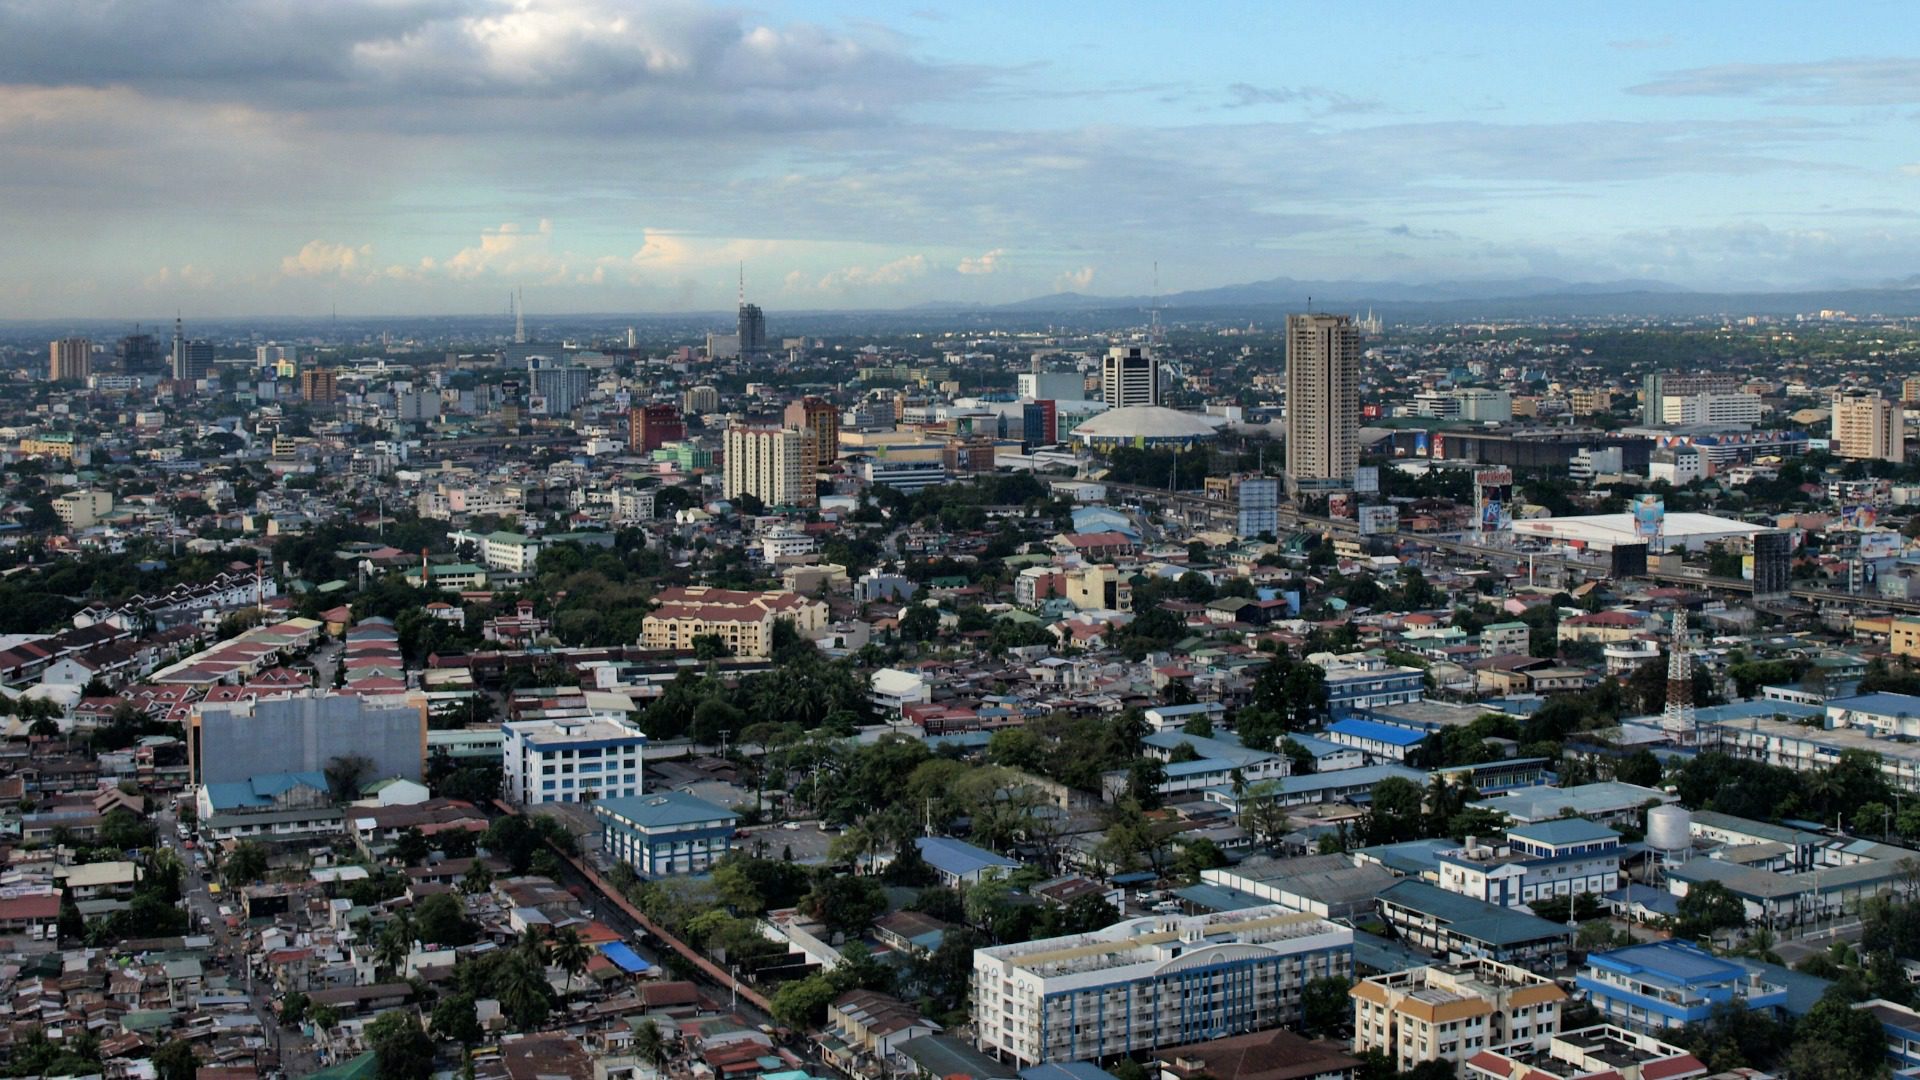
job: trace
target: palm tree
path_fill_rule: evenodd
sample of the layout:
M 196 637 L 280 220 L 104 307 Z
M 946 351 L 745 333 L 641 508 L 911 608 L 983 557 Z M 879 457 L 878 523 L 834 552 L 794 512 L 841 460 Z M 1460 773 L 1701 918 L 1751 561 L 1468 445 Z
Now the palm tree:
M 517 947 L 537 968 L 543 968 L 549 963 L 551 956 L 547 935 L 539 925 L 529 925 L 520 938 Z
M 483 894 L 490 891 L 494 881 L 492 871 L 482 862 L 477 857 L 462 877 L 459 888 L 462 893 L 469 896 Z
M 535 1028 L 545 1021 L 550 1002 L 550 987 L 540 966 L 524 953 L 510 958 L 499 970 L 495 988 L 496 995 L 509 1019 L 516 1028 L 526 1031 Z
M 567 973 L 566 987 L 569 994 L 573 977 L 584 972 L 592 955 L 592 950 L 583 939 L 578 930 L 572 927 L 563 927 L 553 935 L 550 951 L 553 962 Z
M 390 924 L 380 936 L 375 948 L 374 957 L 378 968 L 392 974 L 398 974 L 403 968 L 411 950 L 411 940 L 397 924 Z
M 832 841 L 829 848 L 829 857 L 836 862 L 846 861 L 854 864 L 856 873 L 862 872 L 863 868 L 870 869 L 870 857 L 878 848 L 880 840 L 864 820 L 850 826 Z
M 652 1064 L 657 1068 L 663 1064 L 665 1053 L 665 1039 L 657 1023 L 652 1020 L 647 1020 L 634 1032 L 634 1050 L 645 1060 Z

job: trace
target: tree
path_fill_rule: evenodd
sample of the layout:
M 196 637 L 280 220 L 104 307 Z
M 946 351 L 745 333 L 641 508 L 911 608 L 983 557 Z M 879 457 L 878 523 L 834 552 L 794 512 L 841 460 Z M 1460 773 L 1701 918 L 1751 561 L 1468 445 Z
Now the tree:
M 333 757 L 326 765 L 323 771 L 329 790 L 330 797 L 336 802 L 349 802 L 360 797 L 362 786 L 375 770 L 375 764 L 370 758 L 356 753 Z
M 658 1069 L 665 1065 L 665 1039 L 658 1025 L 654 1020 L 647 1019 L 634 1032 L 633 1049 L 640 1058 Z
M 899 630 L 902 639 L 915 642 L 927 642 L 938 636 L 940 627 L 939 609 L 922 604 L 910 604 L 900 617 Z
M 451 893 L 438 893 L 421 900 L 416 909 L 415 925 L 421 941 L 454 947 L 470 944 L 474 939 L 474 929 L 466 919 L 464 906 L 458 897 Z
M 151 1059 L 160 1080 L 195 1080 L 198 1070 L 198 1063 L 192 1044 L 183 1039 L 174 1038 L 164 1044 L 152 1054 Z
M 776 991 L 771 1001 L 773 1014 L 785 1024 L 798 1029 L 816 1028 L 825 1021 L 827 1008 L 842 992 L 826 973 L 816 973 L 805 978 L 786 983 Z
M 430 1026 L 437 1035 L 455 1041 L 466 1047 L 477 1045 L 484 1037 L 484 1031 L 478 1019 L 475 999 L 466 992 L 456 992 L 438 999 L 431 1013 Z
M 1198 883 L 1203 871 L 1228 865 L 1229 859 L 1210 838 L 1201 837 L 1182 844 L 1173 863 L 1174 873 L 1190 884 Z
M 1683 937 L 1696 937 L 1710 934 L 1717 930 L 1735 928 L 1745 925 L 1747 918 L 1744 902 L 1717 880 L 1693 883 L 1676 904 L 1679 921 L 1678 933 Z
M 434 1045 L 414 1014 L 405 1010 L 392 1010 L 382 1014 L 366 1027 L 366 1039 L 374 1054 L 377 1080 L 427 1080 L 433 1073 Z
M 1837 1051 L 1846 1068 L 1833 1075 L 1866 1076 L 1877 1073 L 1886 1050 L 1886 1038 L 1877 1019 L 1869 1012 L 1854 1008 L 1839 986 L 1827 991 L 1802 1020 L 1796 1030 L 1796 1048 L 1809 1045 L 1830 1047 Z
M 311 1002 L 305 992 L 293 991 L 284 996 L 280 1004 L 279 1014 L 282 1024 L 298 1026 L 305 1018 Z
M 418 828 L 409 826 L 401 831 L 388 853 L 407 867 L 418 866 L 428 858 L 431 849 L 424 835 Z
M 545 1022 L 551 1006 L 550 989 L 543 969 L 524 950 L 514 949 L 497 969 L 494 992 L 511 1024 L 519 1030 L 536 1030 Z
M 1333 976 L 1323 976 L 1310 981 L 1301 989 L 1302 1032 L 1310 1036 L 1328 1036 L 1336 1033 L 1352 1020 L 1353 1006 L 1349 994 L 1352 984 L 1348 978 Z
M 253 883 L 261 879 L 267 873 L 267 858 L 265 850 L 260 844 L 250 841 L 243 841 L 235 846 L 227 855 L 223 867 L 223 875 L 228 886 L 235 887 Z
M 1422 788 L 1411 781 L 1400 777 L 1389 777 L 1374 784 L 1371 790 L 1370 811 L 1367 818 L 1367 839 L 1370 844 L 1395 843 L 1416 838 L 1420 835 L 1422 822 Z
M 852 934 L 862 932 L 886 907 L 886 897 L 879 883 L 868 877 L 828 874 L 817 880 L 812 891 L 801 901 L 801 909 L 807 914 L 822 921 L 830 931 Z
M 552 962 L 567 973 L 567 992 L 571 992 L 571 983 L 574 977 L 584 972 L 592 956 L 592 949 L 585 941 L 577 929 L 569 926 L 556 931 L 552 939 L 550 950 Z
M 462 877 L 458 887 L 460 892 L 465 895 L 481 895 L 491 891 L 494 881 L 493 873 L 487 865 L 476 858 Z
M 376 944 L 374 955 L 377 967 L 396 977 L 402 972 L 412 949 L 412 928 L 396 920 L 389 923 L 382 932 Z
M 1647 787 L 1658 786 L 1663 776 L 1663 769 L 1659 761 L 1649 750 L 1642 748 L 1621 759 L 1615 766 L 1615 779 L 1621 782 Z

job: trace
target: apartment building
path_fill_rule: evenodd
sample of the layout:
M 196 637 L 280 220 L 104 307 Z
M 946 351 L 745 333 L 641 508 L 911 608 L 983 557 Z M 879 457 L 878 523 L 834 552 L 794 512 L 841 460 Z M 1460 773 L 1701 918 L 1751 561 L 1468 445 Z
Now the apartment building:
M 1019 1066 L 1103 1058 L 1205 1041 L 1300 1021 L 1302 988 L 1314 978 L 1351 976 L 1354 931 L 1318 917 L 1265 905 L 1203 916 L 1134 918 L 1094 932 L 975 950 L 972 1000 L 978 1049 Z
M 827 604 L 791 592 L 771 591 L 757 593 L 700 586 L 664 589 L 656 598 L 657 608 L 642 621 L 642 648 L 669 651 L 692 651 L 697 639 L 710 635 L 723 641 L 734 656 L 766 657 L 771 654 L 774 623 L 780 619 L 789 619 L 802 637 L 815 638 L 826 628 Z
M 1458 1066 L 1482 1050 L 1499 1046 L 1508 1052 L 1543 1051 L 1560 1029 L 1561 1011 L 1569 996 L 1556 982 L 1522 967 L 1487 959 L 1473 959 L 1454 965 L 1421 967 L 1362 980 L 1350 990 L 1355 1009 L 1353 1049 L 1357 1053 L 1376 1050 L 1386 1055 L 1402 1073 L 1428 1061 L 1445 1060 Z
M 1598 895 L 1613 891 L 1619 886 L 1622 849 L 1619 832 L 1578 816 L 1509 828 L 1505 846 L 1486 846 L 1469 836 L 1465 847 L 1437 855 L 1439 883 L 1443 889 L 1502 907 L 1519 907 L 1540 900 L 1586 893 Z
M 609 718 L 590 718 L 510 722 L 502 725 L 505 794 L 509 801 L 525 806 L 557 802 L 580 802 L 587 798 L 639 796 L 643 790 L 642 767 L 646 736 L 623 722 Z

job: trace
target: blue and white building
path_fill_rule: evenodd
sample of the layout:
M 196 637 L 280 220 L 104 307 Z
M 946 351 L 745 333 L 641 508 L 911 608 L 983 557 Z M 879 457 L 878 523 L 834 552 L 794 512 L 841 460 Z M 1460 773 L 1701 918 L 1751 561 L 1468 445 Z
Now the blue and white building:
M 1275 904 L 1190 917 L 1150 917 L 1123 921 L 1094 932 L 975 950 L 972 999 L 976 1043 L 980 1050 L 1022 1068 L 1047 1063 L 1100 1060 L 1297 1023 L 1301 1020 L 1301 990 L 1315 978 L 1352 976 L 1354 931 L 1311 914 L 1291 912 Z
M 669 791 L 648 795 L 602 799 L 594 803 L 594 813 L 601 825 L 601 847 L 607 855 L 632 867 L 639 874 L 651 877 L 705 872 L 730 851 L 738 817 L 732 810 L 683 793 Z
M 1377 656 L 1358 654 L 1325 659 L 1322 663 L 1330 715 L 1340 718 L 1355 710 L 1376 708 L 1420 701 L 1424 698 L 1425 673 L 1421 668 L 1395 665 Z
M 1438 881 L 1443 889 L 1502 907 L 1520 907 L 1537 901 L 1588 893 L 1598 897 L 1615 890 L 1619 885 L 1622 850 L 1619 832 L 1583 818 L 1567 818 L 1514 827 L 1508 831 L 1505 846 L 1481 846 L 1470 836 L 1468 846 L 1444 853 L 1438 858 Z
M 1430 731 L 1377 721 L 1350 717 L 1335 721 L 1326 728 L 1325 737 L 1332 742 L 1359 750 L 1372 762 L 1403 762 L 1405 758 L 1430 737 Z
M 642 767 L 646 736 L 624 722 L 607 717 L 594 717 L 510 722 L 502 725 L 505 798 L 520 806 L 559 802 L 579 802 L 586 798 L 611 798 L 637 796 L 643 794 Z
M 1589 955 L 1586 970 L 1576 978 L 1576 985 L 1607 1022 L 1633 1031 L 1657 1032 L 1707 1020 L 1715 1007 L 1729 1002 L 1753 1010 L 1777 1011 L 1786 1005 L 1787 987 L 1767 981 L 1739 964 L 1715 956 L 1688 942 L 1669 940 Z

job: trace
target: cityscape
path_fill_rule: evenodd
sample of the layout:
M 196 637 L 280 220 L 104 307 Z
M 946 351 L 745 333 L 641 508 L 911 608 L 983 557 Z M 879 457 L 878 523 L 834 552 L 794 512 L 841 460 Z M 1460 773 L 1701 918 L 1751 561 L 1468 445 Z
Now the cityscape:
M 140 8 L 0 4 L 0 209 L 18 246 L 0 284 L 0 1074 L 120 1080 L 1861 1080 L 1920 1076 L 1920 446 L 1920 301 L 1908 112 L 1920 99 L 1920 46 L 1898 12 L 1733 9 L 1527 14 L 1395 6 L 1325 15 L 1349 56 L 1276 61 L 1300 12 L 949 8 L 877 13 L 809 3 L 763 12 L 627 0 L 349 0 L 312 7 L 174 5 L 170 40 L 129 46 Z

